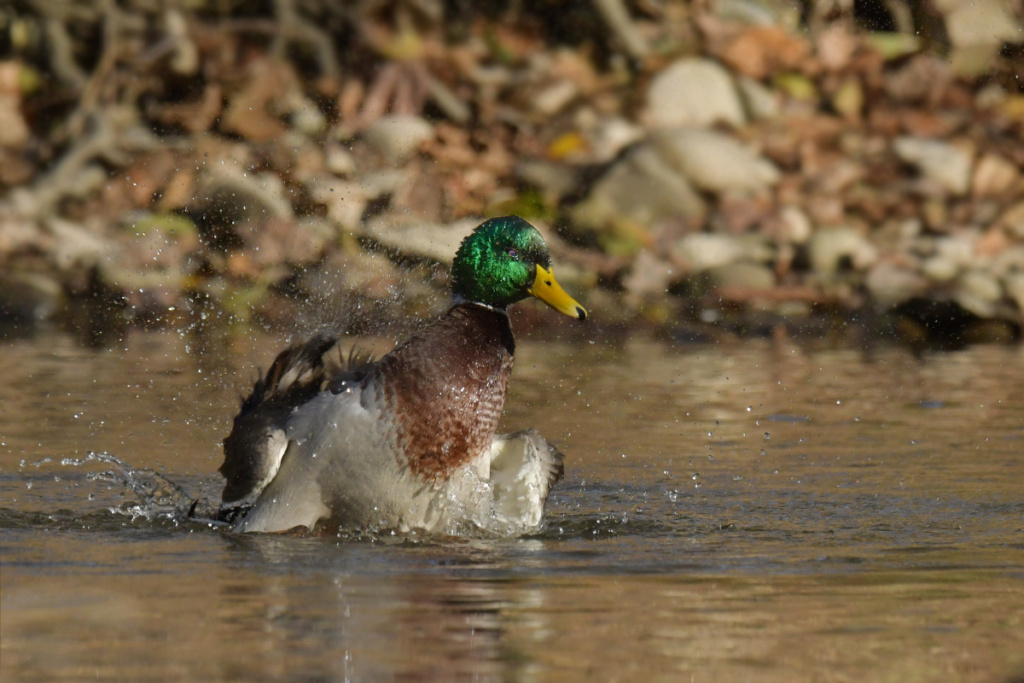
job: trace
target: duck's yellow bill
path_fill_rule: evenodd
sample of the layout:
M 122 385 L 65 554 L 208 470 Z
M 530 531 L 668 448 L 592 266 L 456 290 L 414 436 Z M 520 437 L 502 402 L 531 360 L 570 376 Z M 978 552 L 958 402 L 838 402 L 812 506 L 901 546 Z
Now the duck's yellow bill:
M 587 319 L 587 312 L 583 307 L 564 291 L 555 279 L 551 271 L 538 264 L 536 268 L 536 277 L 529 291 L 531 295 L 546 303 L 560 313 L 581 320 Z

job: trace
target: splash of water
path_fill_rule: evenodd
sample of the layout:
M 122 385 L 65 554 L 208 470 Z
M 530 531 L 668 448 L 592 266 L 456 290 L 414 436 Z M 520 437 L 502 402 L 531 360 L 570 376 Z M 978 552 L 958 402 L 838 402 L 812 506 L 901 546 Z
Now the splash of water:
M 112 469 L 87 474 L 87 479 L 122 486 L 133 494 L 137 500 L 118 507 L 110 508 L 111 513 L 129 515 L 134 520 L 140 518 L 148 520 L 168 520 L 176 522 L 195 521 L 211 524 L 220 524 L 216 519 L 216 504 L 190 494 L 179 485 L 153 470 L 145 468 L 135 468 L 119 458 L 104 452 L 88 452 L 85 458 L 63 458 L 60 465 L 78 467 L 96 463 L 107 466 Z

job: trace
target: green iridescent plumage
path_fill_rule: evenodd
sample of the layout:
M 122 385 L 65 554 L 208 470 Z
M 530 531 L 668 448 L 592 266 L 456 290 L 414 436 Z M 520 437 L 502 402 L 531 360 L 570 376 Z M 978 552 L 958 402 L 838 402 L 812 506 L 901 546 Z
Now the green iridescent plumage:
M 550 269 L 550 256 L 544 239 L 534 227 L 516 215 L 487 220 L 462 242 L 452 265 L 453 293 L 467 300 L 503 308 L 530 295 L 530 288 L 534 281 L 537 264 Z

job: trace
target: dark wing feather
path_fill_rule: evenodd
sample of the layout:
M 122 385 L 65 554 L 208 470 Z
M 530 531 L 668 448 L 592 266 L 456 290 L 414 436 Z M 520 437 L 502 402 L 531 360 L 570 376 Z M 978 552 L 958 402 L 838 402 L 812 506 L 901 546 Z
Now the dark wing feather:
M 265 481 L 281 454 L 271 452 L 273 433 L 283 429 L 285 422 L 294 409 L 310 400 L 323 390 L 362 379 L 373 365 L 372 355 L 353 348 L 346 357 L 340 350 L 337 336 L 318 335 L 305 342 L 288 348 L 279 354 L 266 373 L 255 384 L 251 393 L 243 400 L 239 414 L 235 417 L 232 430 L 223 443 L 225 459 L 219 470 L 227 481 L 221 499 L 226 503 L 238 501 L 260 492 L 255 488 Z

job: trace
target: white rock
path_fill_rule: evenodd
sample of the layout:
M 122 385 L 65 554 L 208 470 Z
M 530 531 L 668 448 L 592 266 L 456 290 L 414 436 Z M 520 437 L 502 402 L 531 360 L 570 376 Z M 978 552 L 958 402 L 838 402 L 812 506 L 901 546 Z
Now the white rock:
M 701 58 L 684 58 L 671 65 L 652 79 L 647 94 L 646 121 L 650 127 L 706 126 L 720 121 L 740 127 L 746 122 L 743 107 L 731 76 L 728 71 L 715 61 Z
M 951 43 L 958 47 L 991 44 L 1000 45 L 1004 42 L 1021 42 L 1022 38 L 1020 22 L 1009 13 L 1006 4 L 1000 0 L 941 0 L 937 2 L 945 16 L 945 24 Z
M 326 143 L 324 147 L 325 164 L 328 170 L 333 174 L 339 176 L 349 176 L 356 172 L 357 168 L 355 159 L 351 152 L 340 144 L 334 143 Z
M 755 80 L 748 77 L 737 78 L 737 85 L 747 112 L 751 119 L 758 120 L 769 119 L 777 117 L 781 110 L 781 98 L 779 94 Z
M 745 248 L 741 241 L 732 235 L 709 233 L 691 233 L 679 240 L 673 250 L 673 257 L 691 272 L 698 272 L 724 266 L 735 262 L 743 257 L 745 253 Z
M 480 222 L 480 218 L 465 218 L 447 225 L 437 224 L 428 224 L 413 220 L 406 222 L 398 220 L 394 214 L 386 214 L 366 223 L 363 233 L 380 244 L 404 254 L 428 258 L 441 263 L 450 263 L 462 241 Z
M 865 285 L 875 301 L 884 306 L 893 306 L 908 300 L 921 293 L 927 288 L 927 281 L 914 271 L 886 262 L 876 264 L 865 277 Z
M 637 142 L 643 138 L 644 130 L 620 116 L 601 120 L 587 134 L 591 149 L 593 160 L 598 163 L 612 160 L 626 147 Z
M 641 145 L 630 152 L 596 183 L 585 200 L 572 210 L 574 220 L 584 225 L 600 228 L 619 218 L 627 218 L 647 226 L 656 224 L 667 219 L 700 218 L 706 213 L 705 202 L 686 179 L 673 169 L 648 145 Z
M 945 255 L 937 254 L 924 260 L 921 266 L 921 271 L 926 277 L 935 282 L 947 282 L 952 280 L 959 274 L 961 267 L 957 261 Z
M 531 100 L 532 107 L 540 113 L 549 116 L 556 114 L 572 101 L 580 92 L 574 83 L 568 79 L 563 79 L 550 85 L 536 93 Z
M 893 148 L 900 159 L 916 167 L 923 176 L 935 182 L 952 194 L 965 195 L 970 187 L 972 167 L 972 157 L 960 148 L 942 141 L 912 137 L 900 137 L 894 141 Z
M 864 270 L 872 266 L 877 260 L 877 249 L 862 235 L 852 228 L 840 227 L 819 230 L 811 238 L 809 244 L 809 256 L 814 271 L 825 276 L 830 276 L 836 273 L 843 262 L 847 262 L 855 270 Z
M 802 244 L 806 242 L 812 233 L 812 224 L 804 211 L 798 207 L 787 204 L 779 212 L 779 232 L 777 236 L 780 241 L 795 244 Z
M 1004 276 L 1003 281 L 1003 285 L 1008 295 L 1016 304 L 1020 311 L 1024 311 L 1024 273 L 1018 272 L 1012 272 Z
M 1002 289 L 998 280 L 990 272 L 978 269 L 970 269 L 961 274 L 954 289 L 953 297 L 956 302 L 966 310 L 980 317 L 985 318 L 993 317 L 996 312 L 996 305 L 1002 296 Z
M 1024 201 L 1020 201 L 1013 205 L 1000 215 L 997 222 L 1007 233 L 1019 239 L 1024 237 Z
M 652 134 L 652 141 L 669 164 L 680 171 L 697 187 L 712 192 L 759 192 L 779 181 L 780 173 L 774 165 L 734 139 L 720 132 L 697 128 L 679 128 L 671 130 L 663 130 Z
M 989 197 L 1002 195 L 1019 185 L 1021 177 L 1020 171 L 1015 164 L 996 154 L 990 153 L 984 155 L 976 165 L 972 180 L 972 190 L 974 195 L 980 197 Z
M 644 249 L 639 252 L 633 262 L 630 271 L 623 279 L 623 285 L 627 292 L 636 297 L 664 294 L 668 286 L 677 273 L 673 265 L 652 254 L 649 250 Z
M 395 114 L 383 116 L 372 124 L 364 133 L 364 139 L 393 163 L 398 163 L 410 157 L 417 151 L 423 142 L 433 137 L 434 133 L 433 126 L 421 117 Z
M 752 263 L 737 262 L 710 269 L 709 274 L 715 285 L 720 288 L 733 288 L 743 290 L 765 291 L 774 288 L 777 283 L 775 274 L 772 270 L 763 265 Z

